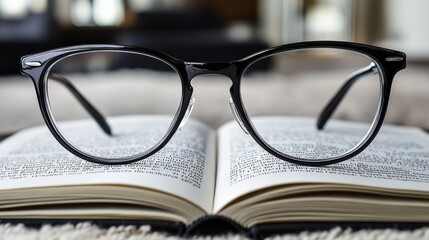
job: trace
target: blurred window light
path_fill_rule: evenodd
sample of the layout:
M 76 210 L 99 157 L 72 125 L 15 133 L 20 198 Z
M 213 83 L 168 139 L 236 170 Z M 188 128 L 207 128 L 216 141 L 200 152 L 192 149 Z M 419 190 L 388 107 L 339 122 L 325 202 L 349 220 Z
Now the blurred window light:
M 32 0 L 30 1 L 29 2 L 30 8 L 33 13 L 39 14 L 45 12 L 47 10 L 48 4 L 47 0 Z
M 118 26 L 122 24 L 125 18 L 125 12 L 124 5 L 122 0 L 94 0 L 93 4 L 93 14 L 94 20 L 96 25 L 101 26 Z
M 342 13 L 340 8 L 336 5 L 331 4 L 327 3 L 323 3 L 315 6 L 310 9 L 306 16 L 305 23 L 306 34 L 308 34 L 310 38 L 337 38 L 341 36 L 345 29 L 345 24 L 346 20 Z
M 91 13 L 92 9 L 91 4 L 89 0 L 76 0 L 72 3 L 71 8 L 71 19 L 72 23 L 76 26 L 86 26 L 91 25 Z
M 29 10 L 28 5 L 29 2 L 26 0 L 0 0 L 0 16 L 5 19 L 17 19 L 25 17 L 28 13 Z
M 103 26 L 101 27 L 117 26 L 121 25 L 125 19 L 125 8 L 124 4 L 122 0 L 74 0 L 71 6 L 71 22 L 76 26 Z
M 0 0 L 0 17 L 3 19 L 19 19 L 23 18 L 32 13 L 35 14 L 39 14 L 44 13 L 47 9 L 47 0 Z

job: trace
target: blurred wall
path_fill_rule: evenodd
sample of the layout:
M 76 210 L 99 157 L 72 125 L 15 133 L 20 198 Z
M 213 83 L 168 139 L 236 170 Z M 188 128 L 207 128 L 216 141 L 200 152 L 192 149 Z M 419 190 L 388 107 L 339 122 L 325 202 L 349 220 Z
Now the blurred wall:
M 401 50 L 407 53 L 410 60 L 418 60 L 429 61 L 429 12 L 429 1 L 425 0 L 348 0 L 259 0 L 260 31 L 262 36 L 272 44 L 279 44 L 297 41 L 316 40 L 335 40 L 352 41 L 378 45 Z
M 401 0 L 385 0 L 385 29 L 386 39 L 392 47 L 395 47 L 401 49 L 406 52 L 411 59 L 422 60 L 427 60 L 429 56 L 429 1 L 425 0 L 409 0 L 405 1 Z

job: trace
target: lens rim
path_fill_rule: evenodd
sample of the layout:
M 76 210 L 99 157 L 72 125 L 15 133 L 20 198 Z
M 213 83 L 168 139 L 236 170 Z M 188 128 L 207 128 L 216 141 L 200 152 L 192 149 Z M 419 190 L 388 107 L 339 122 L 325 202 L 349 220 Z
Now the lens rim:
M 394 75 L 399 71 L 405 68 L 406 58 L 405 54 L 400 52 L 364 44 L 343 42 L 321 41 L 315 42 L 305 42 L 288 44 L 266 50 L 250 56 L 242 60 L 240 72 L 240 80 L 235 82 L 233 88 L 231 88 L 231 94 L 234 102 L 237 103 L 236 107 L 244 125 L 249 131 L 249 133 L 261 147 L 276 157 L 289 162 L 303 165 L 314 166 L 319 166 L 332 164 L 341 162 L 355 156 L 364 150 L 372 141 L 380 129 L 387 110 L 390 92 L 391 87 Z M 247 68 L 256 62 L 267 57 L 284 52 L 305 49 L 313 49 L 316 48 L 328 48 L 346 50 L 357 52 L 366 56 L 373 60 L 379 70 L 380 78 L 380 98 L 378 108 L 375 116 L 370 128 L 364 138 L 352 149 L 338 156 L 334 157 L 318 159 L 310 159 L 297 157 L 285 154 L 275 149 L 268 144 L 260 137 L 252 123 L 245 109 L 241 96 L 241 79 Z M 399 61 L 389 61 L 392 57 L 397 58 Z
M 382 91 L 384 79 L 384 75 L 382 75 L 378 65 L 379 64 L 375 63 L 378 70 L 378 85 L 379 89 L 378 100 L 376 110 L 373 118 L 372 118 L 370 126 L 359 142 L 358 142 L 349 150 L 337 155 L 333 155 L 332 157 L 308 158 L 298 157 L 278 150 L 265 140 L 260 133 L 255 125 L 252 120 L 253 117 L 249 114 L 245 106 L 245 100 L 243 100 L 243 94 L 241 94 L 242 89 L 242 85 L 240 80 L 240 98 L 243 103 L 243 107 L 251 127 L 255 133 L 256 136 L 267 146 L 272 150 L 289 158 L 299 160 L 297 161 L 317 162 L 321 161 L 323 162 L 330 161 L 343 156 L 346 156 L 353 152 L 367 141 L 375 129 L 377 123 L 380 119 L 381 112 L 382 98 L 383 91 Z M 260 61 L 277 55 L 286 54 L 292 52 L 322 49 L 329 49 L 342 51 L 346 52 L 355 53 L 365 57 L 372 61 L 376 60 L 368 56 L 359 52 L 336 48 L 314 48 L 303 48 L 279 52 L 267 55 L 257 60 L 246 66 L 241 77 L 241 79 L 245 78 L 246 73 L 252 66 Z M 316 129 L 316 124 L 314 126 Z
M 34 56 L 38 62 L 42 63 L 42 68 L 32 68 L 33 72 L 29 74 L 32 78 L 34 82 L 42 115 L 50 131 L 60 144 L 69 151 L 78 157 L 91 162 L 102 164 L 124 164 L 134 162 L 149 157 L 164 147 L 173 136 L 178 128 L 183 117 L 192 95 L 192 88 L 186 78 L 184 72 L 186 72 L 184 63 L 181 61 L 169 56 L 149 49 L 125 46 L 111 45 L 84 45 L 80 46 L 59 49 L 42 53 Z M 63 135 L 55 120 L 50 107 L 48 88 L 48 76 L 51 69 L 57 62 L 65 58 L 75 55 L 93 52 L 119 52 L 144 55 L 162 61 L 171 67 L 178 75 L 180 79 L 182 88 L 182 92 L 179 106 L 176 112 L 168 130 L 158 144 L 140 153 L 125 157 L 121 157 L 109 158 L 93 155 L 84 151 L 77 147 L 65 137 Z
M 146 54 L 132 52 L 124 50 L 98 50 L 96 51 L 89 51 L 70 54 L 61 58 L 56 59 L 47 69 L 46 73 L 44 76 L 44 80 L 43 82 L 45 90 L 46 88 L 45 100 L 47 104 L 47 111 L 54 123 L 54 126 L 59 135 L 64 139 L 71 145 L 76 149 L 93 157 L 101 157 L 90 153 L 86 151 L 81 148 L 74 142 L 67 138 L 59 126 L 59 121 L 57 121 L 53 113 L 49 96 L 49 87 L 50 81 L 48 77 L 51 72 L 53 67 L 60 62 L 64 60 L 72 57 L 86 54 L 97 53 L 118 53 L 138 55 L 143 56 L 157 60 L 166 64 L 172 68 L 178 76 L 177 71 L 168 63 L 160 59 L 150 56 Z M 180 108 L 180 100 L 178 107 L 175 111 L 174 116 L 167 130 L 157 144 L 139 153 L 128 156 L 118 157 L 110 158 L 112 157 L 102 157 L 103 158 L 112 160 L 130 158 L 132 159 L 147 155 L 148 152 L 152 152 L 160 143 L 162 143 L 171 131 L 174 124 L 177 119 L 177 115 Z M 182 81 L 179 83 L 182 85 Z M 182 99 L 182 96 L 179 97 Z

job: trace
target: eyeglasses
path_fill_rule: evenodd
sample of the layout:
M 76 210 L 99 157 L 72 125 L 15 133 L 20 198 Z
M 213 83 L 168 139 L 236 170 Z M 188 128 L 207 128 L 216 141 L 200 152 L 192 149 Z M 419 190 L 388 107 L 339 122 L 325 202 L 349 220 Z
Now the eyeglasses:
M 317 166 L 340 162 L 355 156 L 367 147 L 379 131 L 386 113 L 393 76 L 407 65 L 404 53 L 368 45 L 346 42 L 318 41 L 287 44 L 262 51 L 237 61 L 221 62 L 186 62 L 152 50 L 138 47 L 111 45 L 87 45 L 63 48 L 23 57 L 21 61 L 22 73 L 31 77 L 34 83 L 41 111 L 48 127 L 58 142 L 76 156 L 92 162 L 106 164 L 118 164 L 134 162 L 150 156 L 164 147 L 173 136 L 184 124 L 189 116 L 194 102 L 191 80 L 200 75 L 211 74 L 224 75 L 232 81 L 230 105 L 234 115 L 241 128 L 269 153 L 280 159 L 294 163 Z M 261 115 L 278 115 L 293 94 L 297 98 L 287 105 L 299 107 L 300 102 L 314 101 L 304 106 L 315 109 L 317 122 L 303 120 L 302 125 L 310 122 L 312 131 L 299 133 L 288 131 L 303 127 L 285 122 L 285 127 L 275 131 L 270 121 L 262 121 Z M 359 131 L 352 131 L 347 125 L 327 123 L 337 110 L 346 94 L 358 99 L 366 106 L 365 114 L 369 116 L 369 121 L 358 126 Z M 159 119 L 153 116 L 153 121 L 137 120 L 125 123 L 120 117 L 105 118 L 104 114 L 112 112 L 111 108 L 125 110 L 131 105 L 140 105 L 143 109 L 158 108 L 163 110 L 165 117 Z M 71 122 L 60 122 L 64 112 L 74 111 L 83 107 L 91 117 L 84 126 L 76 130 Z M 255 86 L 277 83 L 270 88 L 285 96 L 281 99 L 271 100 L 271 93 Z M 348 143 L 341 147 L 330 145 L 328 136 Z M 112 145 L 129 147 L 126 151 L 112 152 Z M 322 91 L 331 96 L 324 101 L 317 97 Z M 108 83 L 116 90 L 107 92 L 104 88 Z M 359 91 L 352 92 L 361 82 L 365 85 Z M 72 99 L 69 104 L 59 100 L 65 98 Z M 283 118 L 277 118 L 276 125 L 280 124 Z M 76 109 L 76 100 L 82 105 Z M 331 90 L 325 91 L 325 86 L 329 86 Z M 104 94 L 110 94 L 107 98 L 100 96 Z M 81 138 L 82 134 L 86 136 L 85 142 Z M 287 140 L 279 142 L 279 137 Z M 298 146 L 296 140 L 303 142 Z

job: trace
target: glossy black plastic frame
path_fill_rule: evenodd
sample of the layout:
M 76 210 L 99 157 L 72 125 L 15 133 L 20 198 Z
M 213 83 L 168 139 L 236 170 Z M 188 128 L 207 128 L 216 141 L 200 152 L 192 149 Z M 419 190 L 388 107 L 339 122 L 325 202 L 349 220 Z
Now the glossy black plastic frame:
M 228 77 L 232 82 L 230 92 L 240 123 L 263 149 L 280 159 L 294 163 L 313 166 L 317 166 L 337 163 L 349 159 L 364 150 L 371 142 L 379 131 L 386 113 L 393 79 L 396 73 L 406 67 L 406 55 L 401 52 L 363 44 L 346 42 L 326 41 L 316 41 L 312 42 L 305 42 L 293 43 L 271 48 L 254 54 L 240 60 L 225 62 L 186 62 L 156 51 L 138 47 L 114 45 L 86 45 L 63 48 L 37 54 L 25 56 L 21 59 L 22 74 L 32 77 L 41 111 L 48 128 L 61 145 L 75 155 L 88 161 L 103 164 L 122 164 L 134 162 L 149 157 L 164 147 L 173 136 L 184 117 L 192 97 L 193 89 L 191 82 L 196 76 L 207 74 L 219 74 Z M 355 147 L 349 151 L 339 156 L 325 159 L 306 159 L 290 156 L 278 151 L 267 144 L 258 134 L 247 114 L 240 95 L 240 86 L 241 78 L 248 67 L 257 61 L 278 53 L 289 51 L 312 48 L 330 48 L 346 50 L 357 52 L 367 56 L 372 59 L 381 77 L 381 90 L 379 106 L 371 128 L 365 138 Z M 181 78 L 182 92 L 181 103 L 168 132 L 158 144 L 143 153 L 123 158 L 102 158 L 94 156 L 80 150 L 66 140 L 58 129 L 50 111 L 49 102 L 47 94 L 47 81 L 50 67 L 59 60 L 68 56 L 82 53 L 100 51 L 114 51 L 140 54 L 155 58 L 171 66 Z M 347 80 L 323 111 L 316 126 L 321 129 L 349 89 L 360 76 L 368 73 L 368 68 L 356 72 L 355 76 Z

